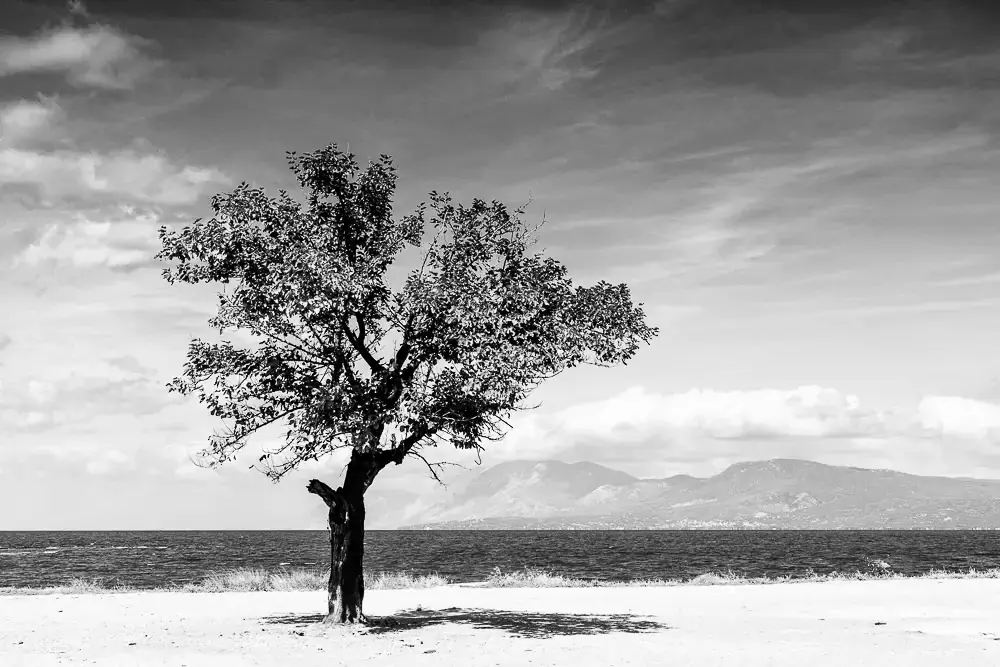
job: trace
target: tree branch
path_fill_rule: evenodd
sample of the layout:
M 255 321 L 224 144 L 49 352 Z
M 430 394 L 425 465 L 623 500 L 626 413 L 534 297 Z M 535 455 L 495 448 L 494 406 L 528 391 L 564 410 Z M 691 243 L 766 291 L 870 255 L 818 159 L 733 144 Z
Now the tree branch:
M 410 353 L 412 348 L 410 337 L 412 332 L 412 328 L 415 318 L 415 313 L 410 313 L 402 332 L 401 343 L 394 359 L 394 371 L 398 374 Z
M 354 371 L 353 364 L 353 359 L 349 359 L 341 347 L 338 345 L 331 348 L 332 351 L 336 358 L 337 363 L 336 368 L 342 370 L 346 375 L 348 382 L 355 393 L 359 393 L 361 389 L 360 381 Z
M 391 462 L 400 465 L 405 457 L 420 440 L 436 432 L 436 429 L 428 426 L 425 422 L 421 421 L 416 424 L 413 431 L 397 445 L 391 449 L 381 450 L 376 453 L 376 463 L 380 470 Z
M 422 455 L 416 452 L 413 452 L 413 455 L 423 461 L 430 473 L 434 480 L 442 486 L 447 488 L 447 485 L 442 481 L 434 468 L 431 463 L 426 460 Z
M 255 425 L 244 426 L 242 430 L 238 430 L 238 417 L 237 422 L 233 427 L 229 429 L 228 442 L 224 440 L 222 444 L 227 447 L 232 447 L 262 429 L 298 411 L 306 408 L 308 406 L 300 405 L 278 414 Z
M 314 479 L 309 482 L 307 486 L 308 492 L 319 495 L 324 502 L 331 508 L 340 501 L 342 500 L 339 493 L 321 481 Z
M 329 347 L 329 343 L 320 336 L 309 319 L 305 317 L 301 317 L 301 321 L 306 325 L 313 337 L 319 345 L 321 350 L 324 350 Z
M 259 327 L 253 326 L 250 331 L 258 332 L 262 335 L 282 345 L 287 346 L 300 352 L 305 355 L 313 357 L 328 363 L 331 361 L 322 354 L 291 342 L 273 334 Z M 303 340 L 295 338 L 304 344 Z
M 365 361 L 373 372 L 381 374 L 386 371 L 382 365 L 353 333 L 345 320 L 342 324 L 342 328 L 349 342 Z

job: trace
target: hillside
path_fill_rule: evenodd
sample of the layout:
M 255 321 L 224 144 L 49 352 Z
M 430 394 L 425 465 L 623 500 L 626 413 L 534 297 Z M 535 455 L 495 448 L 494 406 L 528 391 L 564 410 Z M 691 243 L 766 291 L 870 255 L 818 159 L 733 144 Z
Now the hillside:
M 803 460 L 778 459 L 735 464 L 713 477 L 699 478 L 683 475 L 662 479 L 641 479 L 592 463 L 569 464 L 555 461 L 514 461 L 491 467 L 445 501 L 428 510 L 422 523 L 407 528 L 468 529 L 660 529 L 693 528 L 825 529 L 967 529 L 1000 527 L 1000 480 L 916 476 L 899 472 L 827 465 Z

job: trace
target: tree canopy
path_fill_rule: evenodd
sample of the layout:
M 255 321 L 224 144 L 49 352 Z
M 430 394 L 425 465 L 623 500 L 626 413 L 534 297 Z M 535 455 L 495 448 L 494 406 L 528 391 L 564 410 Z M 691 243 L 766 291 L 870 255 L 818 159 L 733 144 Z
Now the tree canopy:
M 288 161 L 307 199 L 301 204 L 282 189 L 275 199 L 243 182 L 230 193 L 212 197 L 212 219 L 200 219 L 178 231 L 160 228 L 161 250 L 156 256 L 173 264 L 162 273 L 168 282 L 221 284 L 217 313 L 208 323 L 223 336 L 221 342 L 191 341 L 182 375 L 169 384 L 171 391 L 196 395 L 226 427 L 211 437 L 203 456 L 212 467 L 233 459 L 255 433 L 275 423 L 286 426 L 283 444 L 260 457 L 265 472 L 275 481 L 301 464 L 346 446 L 375 460 L 371 478 L 383 467 L 438 443 L 479 451 L 489 441 L 503 438 L 511 412 L 526 408 L 525 399 L 539 383 L 581 363 L 610 366 L 625 362 L 658 333 L 646 324 L 641 304 L 633 305 L 628 286 L 599 282 L 591 287 L 574 286 L 563 264 L 535 250 L 535 231 L 523 222 L 524 208 L 511 211 L 500 202 L 475 199 L 468 205 L 455 204 L 449 195 L 433 192 L 413 213 L 394 220 L 392 208 L 397 176 L 390 157 L 383 155 L 360 170 L 354 156 L 331 145 L 309 154 L 288 153 Z M 422 259 L 396 288 L 389 284 L 386 273 L 407 246 L 423 247 Z M 239 330 L 250 335 L 242 345 L 225 339 L 225 333 Z

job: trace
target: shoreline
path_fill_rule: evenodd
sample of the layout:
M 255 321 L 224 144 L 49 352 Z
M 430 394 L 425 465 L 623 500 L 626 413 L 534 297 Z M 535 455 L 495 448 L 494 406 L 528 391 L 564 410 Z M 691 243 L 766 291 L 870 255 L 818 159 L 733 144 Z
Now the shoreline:
M 663 664 L 665 654 L 671 665 L 726 665 L 786 667 L 882 664 L 922 667 L 995 665 L 1000 659 L 1000 625 L 996 613 L 1000 579 L 898 578 L 747 585 L 598 588 L 486 588 L 451 585 L 422 589 L 368 591 L 364 611 L 375 619 L 392 618 L 392 624 L 340 627 L 321 623 L 327 600 L 321 592 L 226 592 L 144 591 L 111 595 L 34 595 L 0 597 L 0 664 L 10 667 L 67 664 L 266 667 L 327 662 L 373 665 L 439 665 L 446 662 L 491 665 L 571 665 L 575 667 Z
M 718 586 L 763 586 L 844 582 L 928 580 L 1000 580 L 1000 568 L 957 571 L 933 570 L 918 574 L 894 573 L 885 561 L 874 561 L 868 571 L 840 572 L 780 577 L 747 577 L 729 572 L 706 573 L 687 579 L 639 579 L 628 581 L 608 581 L 569 577 L 543 570 L 528 568 L 519 571 L 503 572 L 498 568 L 485 580 L 470 582 L 454 582 L 435 574 L 417 575 L 405 572 L 389 573 L 380 572 L 366 573 L 366 591 L 415 590 L 450 588 L 501 589 L 507 588 L 538 589 L 558 588 L 617 589 L 667 588 Z M 48 586 L 16 586 L 0 587 L 0 597 L 19 596 L 156 593 L 304 592 L 325 591 L 328 572 L 298 569 L 263 570 L 236 568 L 210 574 L 200 582 L 148 588 L 108 582 L 98 579 L 75 578 L 62 585 Z

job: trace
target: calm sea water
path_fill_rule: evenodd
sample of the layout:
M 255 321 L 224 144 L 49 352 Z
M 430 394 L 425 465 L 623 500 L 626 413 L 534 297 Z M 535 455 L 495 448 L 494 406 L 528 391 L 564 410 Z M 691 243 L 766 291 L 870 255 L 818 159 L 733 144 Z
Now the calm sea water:
M 1000 567 L 1000 531 L 369 531 L 366 538 L 366 567 L 373 571 L 436 572 L 458 582 L 483 580 L 496 566 L 507 572 L 529 566 L 577 577 L 607 580 L 646 578 L 687 578 L 709 572 L 731 571 L 748 576 L 800 575 L 864 569 L 864 556 L 886 559 L 897 573 L 915 574 L 934 569 L 960 570 Z M 326 531 L 165 531 L 161 532 L 0 532 L 0 586 L 44 587 L 82 576 L 147 588 L 198 581 L 209 572 L 239 567 L 324 569 L 330 555 Z

